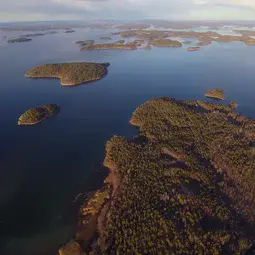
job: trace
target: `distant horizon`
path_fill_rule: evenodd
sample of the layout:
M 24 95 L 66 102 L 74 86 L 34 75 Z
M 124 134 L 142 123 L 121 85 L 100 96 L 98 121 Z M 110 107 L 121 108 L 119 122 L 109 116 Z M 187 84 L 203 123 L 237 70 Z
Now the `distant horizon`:
M 4 24 L 8 23 L 12 24 L 21 23 L 45 23 L 52 22 L 50 23 L 70 22 L 85 22 L 89 23 L 94 22 L 120 22 L 125 23 L 144 22 L 155 22 L 159 21 L 164 22 L 188 22 L 192 23 L 199 22 L 216 22 L 214 23 L 220 22 L 224 23 L 224 22 L 228 23 L 229 22 L 237 23 L 239 22 L 246 23 L 251 22 L 255 22 L 255 19 L 247 20 L 209 20 L 203 19 L 205 20 L 196 19 L 198 20 L 172 19 L 136 19 L 132 20 L 110 19 L 86 19 L 88 20 L 76 19 L 78 20 L 73 19 L 67 20 L 69 19 L 64 19 L 62 20 L 27 20 L 21 21 L 23 20 L 17 21 L 0 21 L 0 24 Z
M 130 20 L 153 19 L 176 20 L 192 20 L 197 21 L 202 20 L 251 20 L 255 20 L 255 0 L 201 0 L 149 0 L 47 0 L 43 1 L 39 0 L 14 0 L 8 1 L 4 0 L 0 0 L 1 9 L 0 12 L 0 22 L 22 22 L 27 21 L 72 20 L 90 20 L 101 19 L 106 20 Z

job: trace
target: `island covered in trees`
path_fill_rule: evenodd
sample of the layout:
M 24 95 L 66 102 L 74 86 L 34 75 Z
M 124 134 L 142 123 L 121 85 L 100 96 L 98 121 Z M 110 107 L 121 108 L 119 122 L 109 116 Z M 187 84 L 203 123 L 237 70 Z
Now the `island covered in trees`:
M 193 38 L 203 42 L 202 45 L 209 45 L 212 41 L 219 42 L 242 42 L 246 44 L 247 45 L 255 45 L 255 40 L 251 35 L 250 33 L 244 33 L 240 35 L 226 35 L 215 32 L 210 31 L 204 32 L 198 32 L 190 30 L 191 31 L 179 30 L 147 30 L 140 29 L 136 30 L 127 30 L 113 33 L 114 35 L 118 35 L 124 38 L 132 38 L 145 39 L 150 41 L 169 38 L 173 37 L 176 38 L 182 38 L 186 39 Z
M 206 97 L 215 99 L 220 100 L 224 100 L 224 91 L 221 89 L 212 89 L 214 90 L 209 90 L 205 95 Z
M 244 42 L 247 46 L 251 45 L 255 45 L 255 39 L 251 36 L 255 33 L 252 32 L 244 31 L 243 32 L 239 31 L 240 35 L 227 35 L 212 31 L 200 32 L 189 30 L 169 30 L 147 29 L 132 29 L 130 30 L 124 30 L 117 32 L 112 32 L 112 36 L 117 36 L 119 37 L 116 42 L 110 43 L 97 43 L 96 44 L 94 40 L 80 41 L 75 42 L 81 47 L 80 51 L 93 50 L 126 50 L 147 49 L 151 49 L 151 47 L 173 47 L 177 48 L 181 47 L 186 44 L 192 44 L 192 42 L 187 39 L 196 39 L 195 45 L 191 45 L 191 47 L 187 47 L 187 51 L 197 51 L 202 47 L 210 45 L 214 42 L 222 43 L 239 42 Z M 112 38 L 104 35 L 99 38 L 102 40 L 109 40 Z M 126 43 L 124 39 L 129 39 Z
M 137 49 L 135 44 L 133 43 L 125 43 L 127 44 L 121 43 L 104 43 L 102 44 L 89 44 L 81 48 L 81 51 L 90 50 L 109 50 L 113 49 L 122 50 L 135 50 Z
M 5 42 L 10 43 L 14 43 L 27 42 L 33 40 L 30 38 L 22 37 L 18 37 L 20 38 L 10 39 Z
M 32 78 L 59 78 L 62 85 L 65 86 L 71 86 L 78 85 L 89 82 L 101 79 L 106 76 L 108 72 L 107 67 L 111 64 L 105 63 L 99 64 L 101 63 L 81 62 L 74 62 L 72 63 L 66 63 L 48 64 L 44 64 L 40 66 L 35 67 L 30 70 L 26 72 L 25 76 Z
M 34 125 L 39 123 L 58 113 L 60 109 L 58 105 L 54 104 L 47 104 L 32 108 L 28 110 L 21 115 L 18 120 L 18 125 Z
M 106 36 L 102 36 L 101 35 L 100 40 L 111 40 L 111 37 Z
M 182 47 L 182 43 L 179 42 L 179 41 L 167 39 L 157 39 L 159 40 L 154 40 L 150 42 L 150 44 L 156 47 Z
M 91 255 L 107 254 L 242 254 L 252 246 L 255 236 L 254 224 L 255 194 L 255 155 L 254 151 L 255 131 L 255 121 L 238 114 L 233 110 L 238 105 L 232 101 L 229 106 L 202 101 L 186 101 L 169 98 L 157 98 L 149 101 L 137 108 L 129 122 L 140 130 L 139 135 L 130 140 L 121 137 L 115 136 L 107 142 L 104 165 L 110 169 L 109 175 L 105 181 L 106 186 L 100 190 L 82 206 L 78 231 L 75 240 Z M 95 230 L 99 235 L 98 239 L 90 246 L 86 233 L 91 221 L 97 222 Z
M 201 47 L 199 46 L 193 46 L 195 47 L 191 46 L 193 47 L 188 47 L 187 50 L 190 51 L 197 51 L 201 49 Z

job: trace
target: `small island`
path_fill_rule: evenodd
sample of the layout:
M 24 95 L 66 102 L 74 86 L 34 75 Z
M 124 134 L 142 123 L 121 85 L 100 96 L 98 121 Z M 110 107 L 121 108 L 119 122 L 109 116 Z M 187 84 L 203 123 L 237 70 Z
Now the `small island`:
M 67 33 L 74 33 L 76 31 L 73 29 L 68 29 L 64 32 Z
M 95 40 L 84 40 L 85 43 L 90 44 L 94 44 L 95 42 Z
M 182 47 L 182 43 L 178 41 L 174 40 L 166 39 L 162 39 L 158 40 L 154 40 L 150 42 L 150 44 L 156 47 Z
M 195 46 L 193 47 L 188 47 L 187 50 L 190 51 L 197 51 L 201 48 L 199 46 Z
M 107 67 L 111 64 L 107 63 L 103 63 L 101 64 L 99 63 L 81 62 L 65 63 L 50 64 L 46 64 L 33 68 L 26 72 L 25 76 L 31 78 L 59 78 L 62 85 L 65 86 L 73 86 L 101 79 L 105 77 L 108 74 Z
M 107 43 L 103 44 L 93 44 L 85 46 L 81 48 L 81 51 L 90 50 L 136 50 L 137 48 L 135 44 L 131 43 L 124 44 L 110 43 Z
M 219 100 L 224 100 L 224 91 L 221 89 L 212 89 L 214 90 L 209 90 L 205 95 L 206 97 Z
M 19 117 L 18 121 L 18 125 L 34 125 L 39 123 L 58 113 L 60 109 L 58 105 L 54 104 L 47 104 L 32 108 L 28 110 Z
M 197 46 L 207 46 L 212 44 L 212 41 L 199 41 L 198 43 L 197 41 Z
M 23 37 L 21 38 L 33 37 L 37 37 L 46 35 L 46 33 L 35 33 L 33 34 L 26 34 L 20 37 Z
M 201 47 L 202 46 L 209 45 L 209 41 L 224 42 L 228 43 L 231 42 L 244 42 L 247 46 L 251 45 L 255 45 L 255 39 L 250 36 L 254 36 L 254 31 L 250 32 L 246 31 L 240 32 L 241 35 L 226 35 L 215 32 L 209 31 L 205 32 L 185 31 L 179 30 L 181 31 L 175 30 L 150 30 L 138 29 L 136 30 L 127 30 L 118 32 L 112 34 L 118 35 L 124 38 L 135 38 L 140 39 L 147 40 L 151 42 L 157 40 L 163 40 L 167 38 L 178 38 L 176 37 L 188 39 L 192 38 L 196 39 L 200 41 L 208 42 L 206 43 L 202 43 Z M 189 43 L 182 42 L 185 44 L 191 44 Z M 185 41 L 188 42 L 190 41 Z
M 106 36 L 102 36 L 101 35 L 100 40 L 111 40 L 113 38 Z
M 14 43 L 27 42 L 33 40 L 31 38 L 19 37 L 20 38 L 11 39 L 7 40 L 7 43 L 11 44 L 9 43 Z
M 96 42 L 93 40 L 84 40 L 82 41 L 77 41 L 73 44 L 79 45 L 77 46 L 82 47 L 94 44 Z
M 181 43 L 186 44 L 191 44 L 193 42 L 191 41 L 184 41 Z

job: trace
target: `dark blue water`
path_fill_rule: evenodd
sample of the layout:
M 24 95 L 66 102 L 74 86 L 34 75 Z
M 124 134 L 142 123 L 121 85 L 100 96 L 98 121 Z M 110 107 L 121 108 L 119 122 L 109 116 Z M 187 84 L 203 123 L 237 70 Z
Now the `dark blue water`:
M 204 93 L 209 89 L 217 87 L 224 89 L 226 96 L 226 102 L 233 100 L 239 104 L 238 111 L 250 117 L 255 118 L 254 96 L 255 92 L 255 47 L 248 47 L 241 43 L 215 43 L 196 52 L 187 52 L 185 48 L 175 49 L 160 49 L 129 51 L 114 51 L 80 52 L 73 42 L 77 40 L 96 39 L 101 35 L 107 35 L 109 31 L 80 29 L 71 34 L 66 34 L 61 31 L 57 34 L 34 38 L 32 42 L 7 45 L 0 41 L 0 96 L 0 139 L 1 143 L 0 164 L 0 237 L 3 255 L 26 255 L 55 254 L 59 247 L 73 235 L 75 221 L 66 215 L 77 193 L 86 190 L 86 180 L 96 164 L 103 162 L 105 142 L 114 134 L 131 137 L 138 132 L 127 123 L 138 105 L 153 97 L 169 96 L 181 99 L 204 99 Z M 99 81 L 76 87 L 61 87 L 58 80 L 33 80 L 24 77 L 25 71 L 37 65 L 45 63 L 63 62 L 65 61 L 90 61 L 111 63 L 108 76 Z M 59 115 L 34 127 L 20 127 L 16 125 L 18 117 L 28 108 L 47 103 L 59 104 L 61 108 Z M 0 33 L 0 36 L 14 36 L 18 33 Z

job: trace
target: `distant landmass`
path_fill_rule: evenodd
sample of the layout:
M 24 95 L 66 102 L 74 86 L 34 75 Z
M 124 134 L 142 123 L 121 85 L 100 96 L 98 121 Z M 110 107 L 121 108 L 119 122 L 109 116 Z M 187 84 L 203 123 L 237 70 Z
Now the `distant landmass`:
M 30 38 L 18 37 L 20 38 L 11 39 L 7 40 L 7 43 L 14 43 L 27 42 L 33 40 Z
M 201 47 L 199 46 L 196 46 L 192 47 L 188 47 L 187 50 L 190 51 L 196 51 L 200 50 Z
M 150 44 L 156 47 L 182 47 L 182 43 L 178 41 L 174 40 L 166 39 L 161 39 L 157 40 L 154 40 L 150 42 Z
M 124 44 L 116 43 L 106 43 L 104 44 L 93 44 L 87 45 L 81 48 L 81 51 L 90 50 L 117 50 L 135 50 L 137 49 L 135 44 L 131 43 Z
M 100 40 L 111 40 L 111 37 L 106 36 L 102 36 L 101 35 Z

